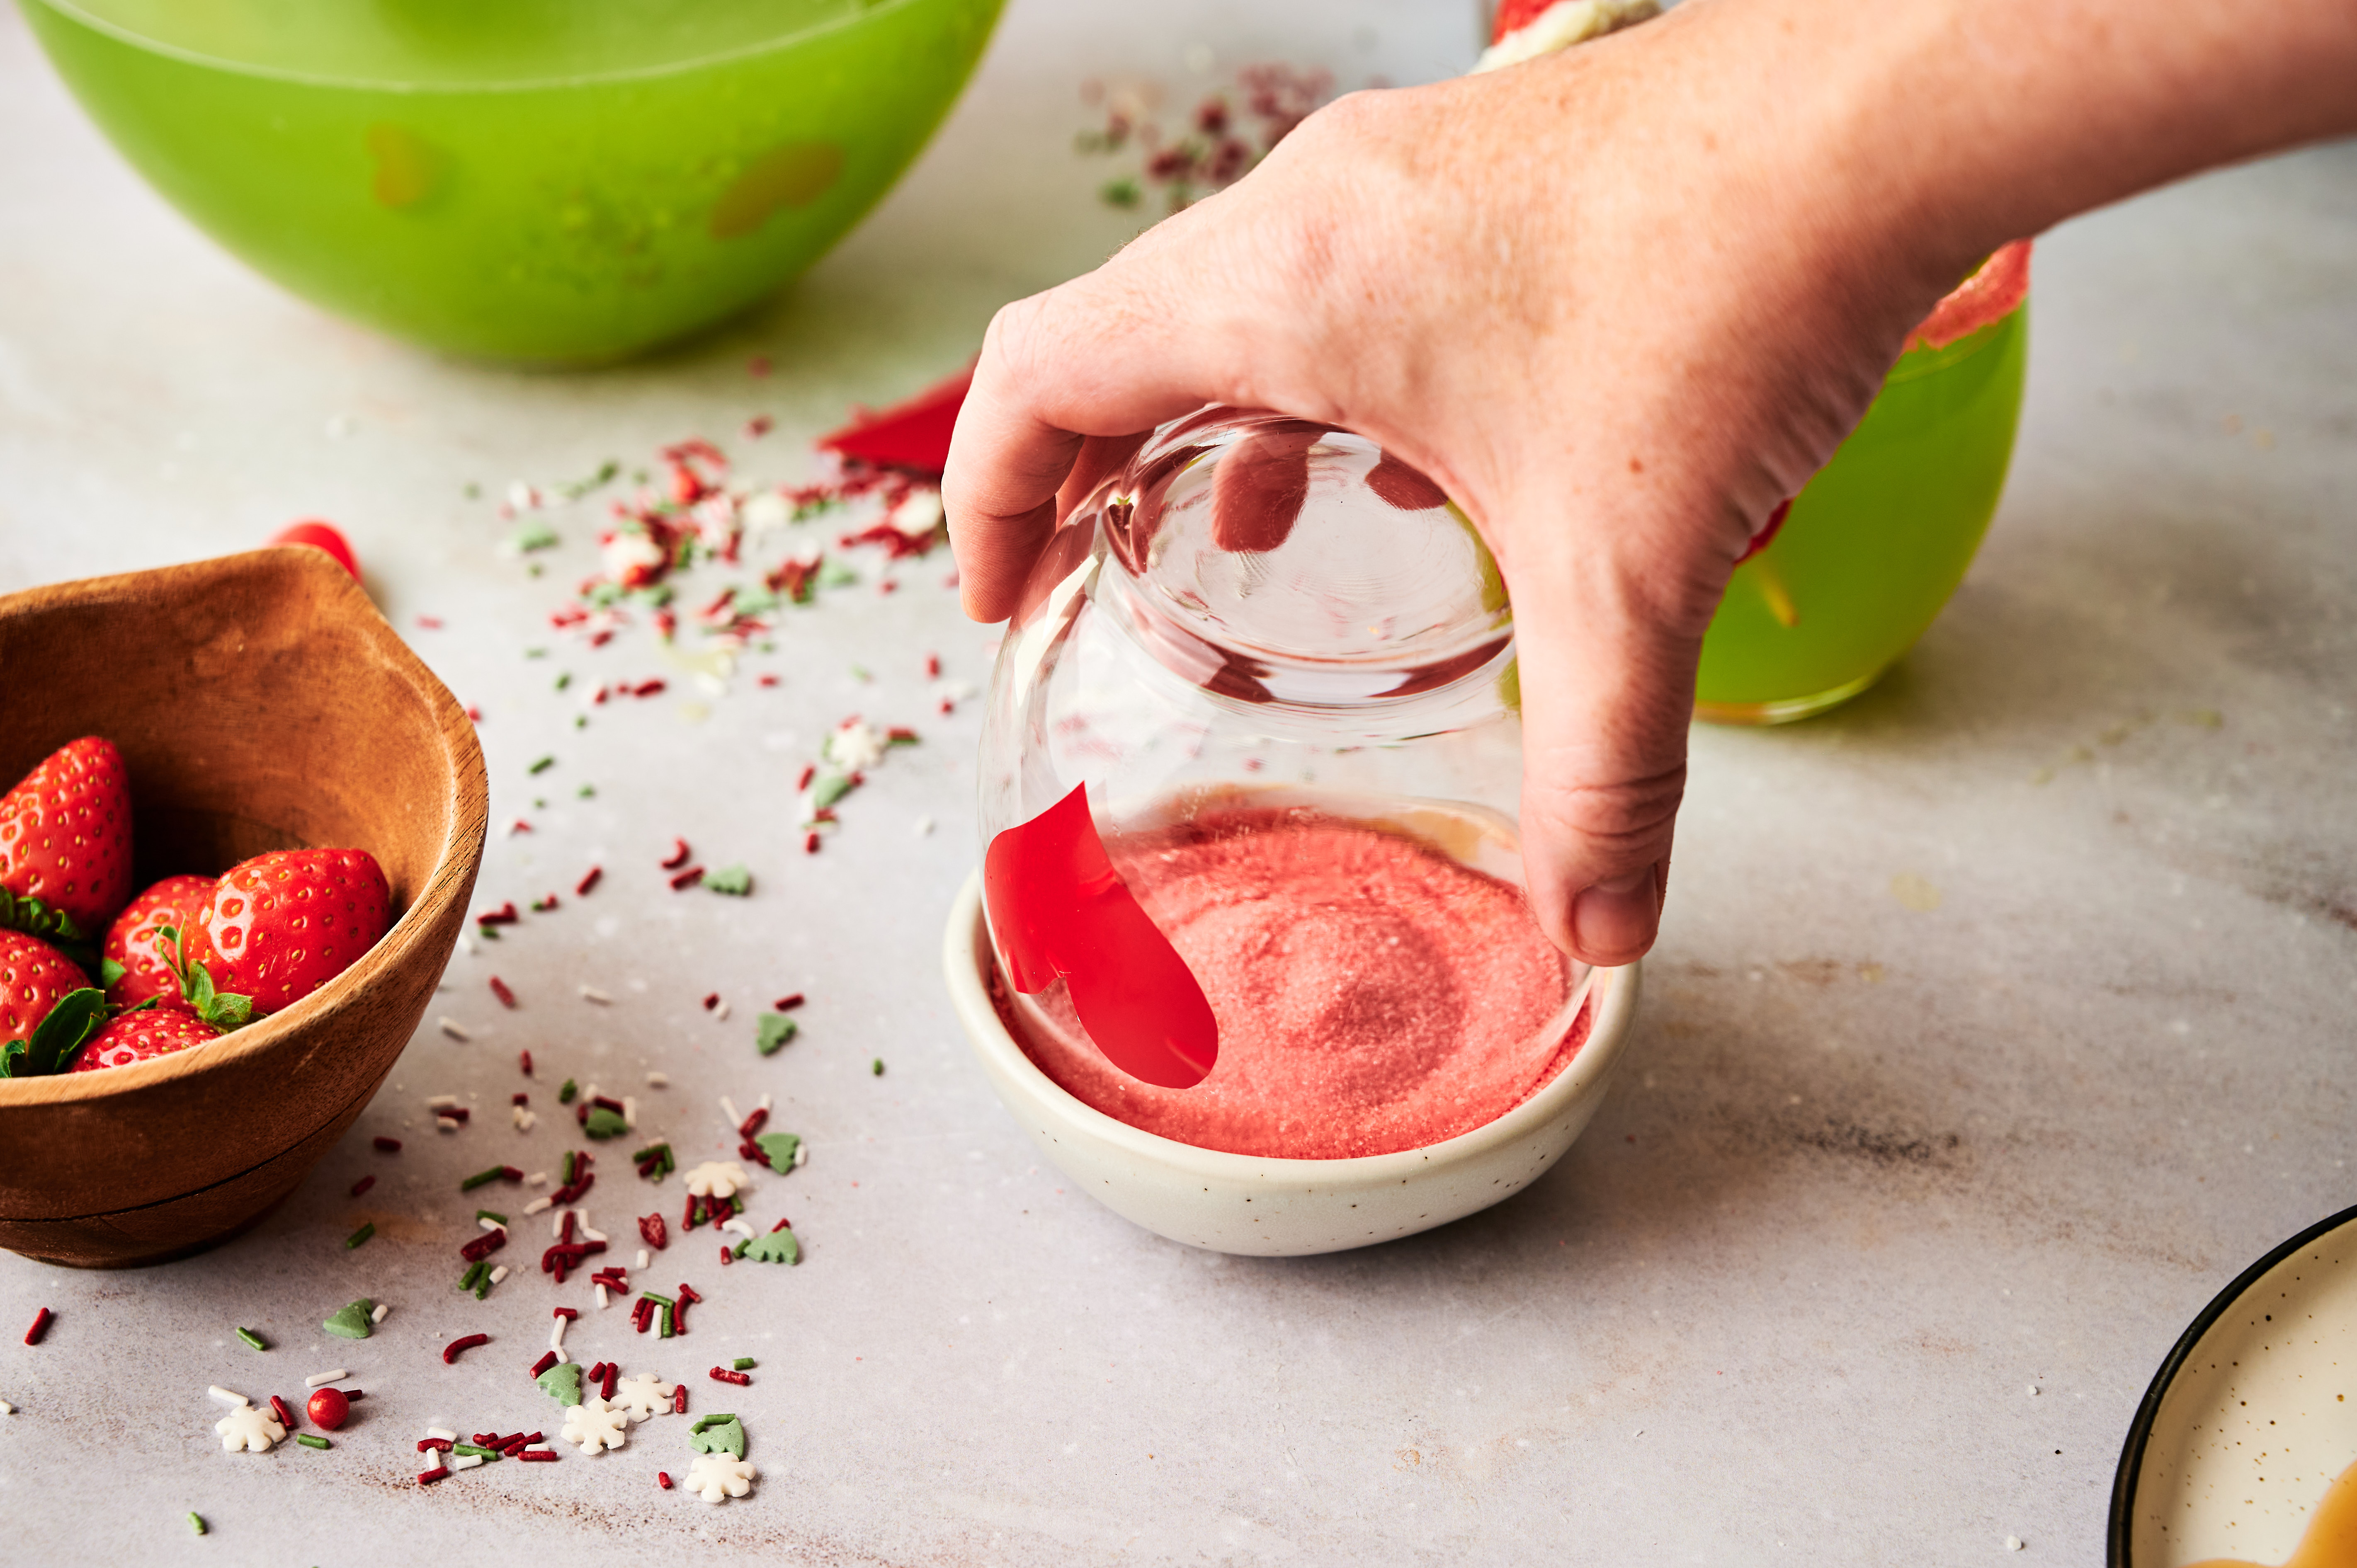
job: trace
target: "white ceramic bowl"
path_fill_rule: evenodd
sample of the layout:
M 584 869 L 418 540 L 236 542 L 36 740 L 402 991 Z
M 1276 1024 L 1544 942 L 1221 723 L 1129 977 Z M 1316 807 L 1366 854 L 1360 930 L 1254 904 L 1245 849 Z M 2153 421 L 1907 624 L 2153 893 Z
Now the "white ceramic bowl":
M 989 995 L 990 950 L 977 874 L 970 878 L 953 908 L 944 937 L 944 967 L 951 995 L 992 1086 L 1049 1160 L 1078 1186 L 1128 1219 L 1171 1240 L 1225 1253 L 1272 1256 L 1308 1255 L 1374 1244 L 1445 1224 L 1501 1201 L 1543 1174 L 1567 1150 L 1600 1104 L 1634 1020 L 1640 988 L 1639 966 L 1598 970 L 1591 989 L 1592 1028 L 1573 1059 L 1531 1098 L 1483 1127 L 1428 1147 L 1355 1159 L 1291 1160 L 1206 1150 L 1131 1127 L 1084 1104 L 1055 1083 L 1031 1061 L 1005 1026 Z

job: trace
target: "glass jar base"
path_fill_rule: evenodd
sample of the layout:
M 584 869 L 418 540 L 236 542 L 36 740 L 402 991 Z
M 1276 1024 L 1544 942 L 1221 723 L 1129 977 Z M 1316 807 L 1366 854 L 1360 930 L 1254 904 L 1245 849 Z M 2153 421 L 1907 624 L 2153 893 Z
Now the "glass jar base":
M 1848 682 L 1809 696 L 1757 703 L 1696 703 L 1694 716 L 1707 723 L 1734 725 L 1766 726 L 1794 722 L 1817 715 L 1851 700 L 1873 685 L 1885 671 L 1878 669 Z

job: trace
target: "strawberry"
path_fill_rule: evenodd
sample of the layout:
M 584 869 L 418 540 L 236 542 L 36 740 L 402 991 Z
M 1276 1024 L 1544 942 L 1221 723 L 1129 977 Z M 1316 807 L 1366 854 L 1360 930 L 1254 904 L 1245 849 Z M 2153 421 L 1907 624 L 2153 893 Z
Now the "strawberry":
M 113 744 L 95 736 L 77 740 L 47 757 L 0 800 L 0 886 L 10 897 L 0 908 L 0 924 L 71 941 L 96 935 L 126 902 L 131 891 L 131 800 L 126 769 Z M 55 925 L 60 914 L 69 924 Z
M 174 1004 L 182 996 L 182 983 L 169 940 L 158 941 L 158 932 L 168 928 L 184 933 L 191 928 L 198 910 L 210 899 L 216 881 L 204 876 L 177 875 L 159 881 L 138 894 L 120 914 L 107 932 L 102 950 L 111 978 L 105 987 L 108 1003 L 121 1009 L 154 997 Z
M 183 1006 L 167 1004 L 124 1013 L 85 1043 L 68 1072 L 84 1072 L 125 1066 L 167 1055 L 216 1039 L 222 1033 Z
M 360 849 L 308 849 L 266 853 L 234 866 L 220 878 L 210 900 L 196 912 L 194 929 L 185 933 L 190 983 L 249 997 L 256 1014 L 274 1013 L 307 996 L 365 953 L 390 929 L 390 887 L 374 857 Z
M 46 944 L 19 931 L 0 930 L 0 1079 L 56 1073 L 104 1018 L 104 1000 L 76 964 Z

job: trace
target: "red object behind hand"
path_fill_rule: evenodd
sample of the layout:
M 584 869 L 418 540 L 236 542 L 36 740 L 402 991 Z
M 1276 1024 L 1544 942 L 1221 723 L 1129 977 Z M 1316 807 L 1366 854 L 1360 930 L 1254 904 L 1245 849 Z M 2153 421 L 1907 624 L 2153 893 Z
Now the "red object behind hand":
M 292 524 L 273 536 L 269 542 L 274 545 L 308 545 L 322 551 L 337 561 L 357 581 L 361 580 L 361 573 L 351 546 L 339 530 L 322 520 L 304 520 Z

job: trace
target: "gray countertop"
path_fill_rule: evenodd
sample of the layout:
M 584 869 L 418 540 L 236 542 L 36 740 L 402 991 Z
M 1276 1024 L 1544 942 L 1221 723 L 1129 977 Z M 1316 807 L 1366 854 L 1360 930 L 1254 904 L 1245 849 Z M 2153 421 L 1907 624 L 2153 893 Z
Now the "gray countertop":
M 719 695 L 697 690 L 637 630 L 590 654 L 544 620 L 594 560 L 592 508 L 561 510 L 546 577 L 497 554 L 496 496 L 706 434 L 761 479 L 802 478 L 812 435 L 961 363 L 996 304 L 1083 268 L 1128 232 L 1070 148 L 1083 76 L 1131 69 L 1186 83 L 1194 48 L 1420 81 L 1463 68 L 1472 28 L 1454 6 L 1183 4 L 1162 12 L 1017 0 L 974 90 L 909 181 L 802 285 L 714 338 L 639 366 L 564 377 L 455 365 L 324 317 L 243 272 L 148 193 L 75 111 L 12 12 L 0 14 L 0 589 L 234 550 L 305 514 L 346 526 L 382 607 L 482 719 L 497 822 L 478 902 L 528 901 L 602 862 L 606 887 L 453 964 L 438 1004 L 473 1040 L 424 1030 L 352 1133 L 254 1232 L 188 1262 L 109 1274 L 0 1259 L 0 1561 L 356 1563 L 557 1547 L 586 1562 L 659 1562 L 708 1541 L 823 1563 L 1896 1562 L 2096 1561 L 2114 1461 L 2144 1384 L 2183 1324 L 2231 1274 L 2286 1234 L 2352 1200 L 2357 923 L 2357 147 L 2325 149 L 2197 181 L 2067 226 L 2040 246 L 2029 407 L 2006 504 L 1972 576 L 1919 650 L 1848 709 L 1781 732 L 1699 731 L 1672 906 L 1628 1069 L 1592 1128 L 1552 1175 L 1495 1210 L 1411 1240 L 1318 1260 L 1236 1261 L 1164 1243 L 1064 1188 L 985 1087 L 937 979 L 941 918 L 970 865 L 974 702 L 942 718 L 920 658 L 980 684 L 991 633 L 961 621 L 938 554 L 794 615 Z M 664 1346 L 592 1309 L 571 1335 L 576 1355 L 691 1380 L 697 1410 L 741 1412 L 761 1477 L 752 1498 L 713 1509 L 653 1482 L 686 1466 L 685 1422 L 655 1421 L 616 1454 L 412 1483 L 423 1425 L 551 1429 L 553 1407 L 521 1380 L 558 1293 L 529 1267 L 479 1304 L 454 1293 L 465 1171 L 558 1158 L 560 1122 L 519 1135 L 502 1119 L 520 1047 L 538 1056 L 537 1104 L 568 1074 L 638 1093 L 642 1128 L 699 1155 L 729 1146 L 716 1097 L 770 1094 L 814 1157 L 757 1188 L 756 1217 L 790 1213 L 810 1252 L 799 1269 L 716 1268 L 705 1232 L 635 1279 L 703 1289 L 690 1337 Z M 370 1396 L 333 1451 L 224 1456 L 205 1385 L 296 1397 L 305 1373 L 341 1364 Z M 851 711 L 924 735 L 877 769 L 823 854 L 800 854 L 791 783 L 826 728 Z M 745 903 L 664 891 L 654 865 L 676 834 L 759 879 Z M 668 674 L 674 689 L 572 726 L 576 682 Z M 610 1144 L 587 1208 L 609 1231 L 652 1206 Z M 808 991 L 802 1039 L 767 1061 L 751 1050 L 751 1015 L 788 990 Z M 360 1294 L 393 1305 L 376 1338 L 324 1340 L 319 1318 Z M 449 1091 L 482 1109 L 467 1132 L 436 1136 L 423 1103 Z M 752 1387 L 725 1391 L 703 1369 L 737 1353 L 759 1359 Z M 449 1368 L 434 1352 L 476 1328 L 495 1341 Z M 16 1339 L 41 1305 L 59 1315 L 40 1348 Z

